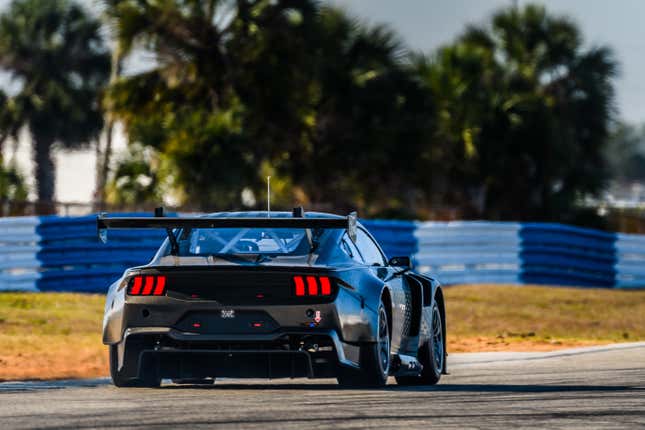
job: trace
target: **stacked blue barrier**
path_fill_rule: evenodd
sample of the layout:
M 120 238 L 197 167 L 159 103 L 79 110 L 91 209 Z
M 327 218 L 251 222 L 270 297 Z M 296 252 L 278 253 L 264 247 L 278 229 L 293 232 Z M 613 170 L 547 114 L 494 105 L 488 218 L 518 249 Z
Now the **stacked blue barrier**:
M 41 276 L 36 283 L 36 288 L 41 291 L 74 291 L 101 292 L 123 273 L 125 268 L 146 263 L 151 259 L 165 237 L 165 232 L 157 230 L 111 230 L 109 243 L 104 244 L 97 240 L 96 215 L 81 217 L 42 217 L 36 232 L 40 235 L 41 248 L 36 256 L 42 267 Z M 120 214 L 126 216 L 151 216 L 146 214 Z
M 385 252 L 389 256 L 412 256 L 416 254 L 418 250 L 418 242 L 415 236 L 416 227 L 415 223 L 409 221 L 387 220 L 361 220 L 361 222 L 371 233 L 377 240 Z
M 382 220 L 362 220 L 364 224 L 377 239 L 388 256 L 411 256 L 416 270 L 435 277 L 445 284 L 476 283 L 544 284 L 624 288 L 645 288 L 645 235 L 616 234 L 558 224 L 470 221 L 448 222 L 425 222 Z M 0 218 L 0 290 L 103 292 L 128 267 L 148 263 L 166 235 L 162 230 L 111 230 L 108 244 L 98 242 L 96 231 L 96 216 L 81 217 L 24 217 Z M 150 216 L 146 214 L 119 214 L 134 216 Z
M 542 223 L 527 223 L 522 225 L 520 232 L 522 248 L 520 254 L 522 265 L 521 281 L 525 283 L 592 286 L 601 287 L 611 287 L 615 285 L 617 272 L 615 267 L 617 262 L 615 244 L 616 234 L 589 229 L 558 224 Z
M 56 216 L 0 218 L 0 290 L 102 292 L 129 267 L 146 263 L 150 260 L 165 237 L 165 232 L 154 230 L 116 230 L 110 232 L 110 240 L 106 245 L 100 242 L 97 237 L 95 214 L 82 217 L 60 217 Z M 147 214 L 119 214 L 127 216 L 151 216 Z
M 520 258 L 521 244 L 519 238 L 520 224 L 510 222 L 460 221 L 458 222 L 424 222 L 416 223 L 415 237 L 417 238 L 418 252 L 414 256 L 415 267 L 422 273 L 430 274 L 446 284 L 469 283 L 520 283 L 521 262 Z
M 645 287 L 645 235 L 623 234 L 617 234 L 615 243 L 616 261 L 615 269 L 616 273 L 615 286 L 619 288 L 641 288 Z
M 36 282 L 40 275 L 40 263 L 35 256 L 40 250 L 40 237 L 36 231 L 40 223 L 39 217 L 12 217 L 10 218 L 0 218 L 0 290 L 36 290 Z

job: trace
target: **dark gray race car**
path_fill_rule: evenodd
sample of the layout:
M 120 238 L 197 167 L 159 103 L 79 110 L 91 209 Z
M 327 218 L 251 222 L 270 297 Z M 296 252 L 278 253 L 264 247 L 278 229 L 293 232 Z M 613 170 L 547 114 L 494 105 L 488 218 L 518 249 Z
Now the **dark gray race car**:
M 162 228 L 169 235 L 149 264 L 129 269 L 108 289 L 103 328 L 103 342 L 109 346 L 111 378 L 116 386 L 159 386 L 163 377 L 179 383 L 212 383 L 216 377 L 255 378 L 307 377 L 312 378 L 337 378 L 340 384 L 355 386 L 383 386 L 391 375 L 400 384 L 436 384 L 446 370 L 445 307 L 441 288 L 438 281 L 411 271 L 409 257 L 397 257 L 387 260 L 379 245 L 353 214 L 346 217 L 320 213 L 307 213 L 294 209 L 294 213 L 280 212 L 251 212 L 217 213 L 203 217 L 177 218 L 158 216 L 151 218 L 115 218 L 100 216 L 97 221 L 100 237 L 105 240 L 109 228 Z

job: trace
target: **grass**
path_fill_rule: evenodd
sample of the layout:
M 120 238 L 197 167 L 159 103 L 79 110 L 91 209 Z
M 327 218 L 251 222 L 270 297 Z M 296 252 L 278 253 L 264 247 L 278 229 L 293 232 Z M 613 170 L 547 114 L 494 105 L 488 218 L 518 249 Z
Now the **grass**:
M 486 350 L 541 350 L 565 347 L 645 340 L 645 290 L 631 291 L 602 289 L 558 288 L 538 286 L 465 285 L 445 288 L 447 306 L 449 351 Z
M 524 350 L 548 350 L 567 347 L 645 340 L 645 291 L 631 291 L 490 285 L 464 286 L 445 287 L 447 307 L 449 351 Z M 106 348 L 101 342 L 101 325 L 104 302 L 103 295 L 55 293 L 0 293 L 0 380 L 44 378 L 64 378 L 106 376 L 107 372 L 107 359 Z
M 56 293 L 0 293 L 0 380 L 43 378 L 69 378 L 105 375 L 107 371 L 107 357 L 104 346 L 101 341 L 101 330 L 103 309 L 105 298 L 101 295 Z

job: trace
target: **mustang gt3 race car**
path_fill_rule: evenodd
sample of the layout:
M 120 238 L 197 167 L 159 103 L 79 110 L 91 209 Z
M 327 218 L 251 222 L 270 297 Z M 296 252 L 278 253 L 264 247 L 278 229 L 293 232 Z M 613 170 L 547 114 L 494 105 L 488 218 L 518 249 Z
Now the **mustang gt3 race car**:
M 392 375 L 400 385 L 436 384 L 446 369 L 446 341 L 445 306 L 441 287 L 437 281 L 411 271 L 409 257 L 395 257 L 387 260 L 381 248 L 367 230 L 357 221 L 355 213 L 345 217 L 321 213 L 306 213 L 299 207 L 292 212 L 251 212 L 217 213 L 201 217 L 164 217 L 161 209 L 152 218 L 97 217 L 99 238 L 106 241 L 108 229 L 164 228 L 168 236 L 149 264 L 128 269 L 108 290 L 103 326 L 103 340 L 109 347 L 111 377 L 116 386 L 157 387 L 165 377 L 177 383 L 210 384 L 218 377 L 251 378 L 336 378 L 342 386 L 383 386 Z

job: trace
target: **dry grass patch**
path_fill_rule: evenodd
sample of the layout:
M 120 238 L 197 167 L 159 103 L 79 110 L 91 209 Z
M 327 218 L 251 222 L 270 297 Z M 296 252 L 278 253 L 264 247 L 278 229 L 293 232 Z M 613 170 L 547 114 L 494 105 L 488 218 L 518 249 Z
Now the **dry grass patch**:
M 105 300 L 104 295 L 56 293 L 0 293 L 0 380 L 90 377 L 105 376 L 107 372 L 107 358 L 106 349 L 101 340 L 102 315 Z
M 449 351 L 457 352 L 468 351 L 509 350 L 546 350 L 569 347 L 645 340 L 645 290 L 629 291 L 602 289 L 496 285 L 463 285 L 444 288 L 447 305 Z

